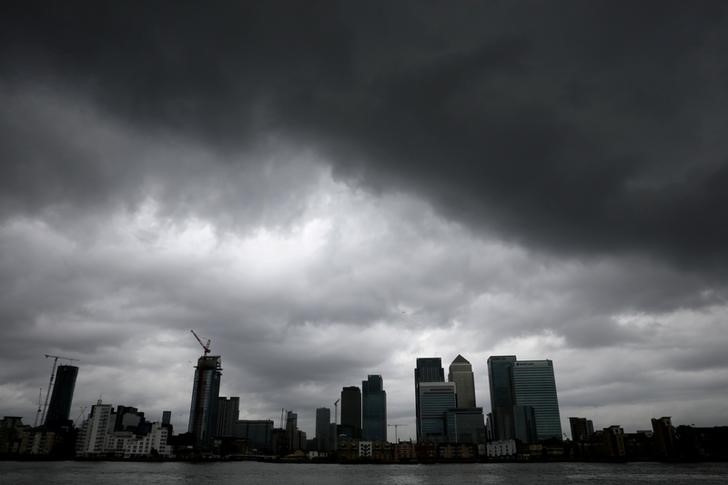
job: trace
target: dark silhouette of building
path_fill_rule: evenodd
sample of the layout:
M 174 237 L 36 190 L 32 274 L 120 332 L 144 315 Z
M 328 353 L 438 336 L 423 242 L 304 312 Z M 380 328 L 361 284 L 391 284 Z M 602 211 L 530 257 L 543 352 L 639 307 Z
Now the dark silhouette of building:
M 455 393 L 455 384 L 451 382 L 446 382 L 419 382 L 419 389 L 420 421 L 417 423 L 421 434 L 418 443 L 427 441 L 440 443 L 448 441 L 447 426 L 447 412 L 455 408 L 456 404 Z
M 331 415 L 330 409 L 323 407 L 316 409 L 316 434 L 315 432 L 316 448 L 319 451 L 329 451 Z
M 490 356 L 487 362 L 491 403 L 491 409 L 493 429 L 493 434 L 496 441 L 515 439 L 513 408 L 514 404 L 511 379 L 511 369 L 513 364 L 516 360 L 516 356 Z
M 220 356 L 206 356 L 199 357 L 195 372 L 188 430 L 194 437 L 196 448 L 209 448 L 217 426 L 217 411 L 220 383 L 222 372 Z
M 486 432 L 483 411 L 481 407 L 475 407 L 471 408 L 460 408 L 447 410 L 446 419 L 447 441 L 450 443 L 461 443 L 478 444 L 485 443 L 486 439 Z
M 569 420 L 572 440 L 578 442 L 588 441 L 594 433 L 593 425 L 592 421 L 581 417 L 569 417 Z
M 476 408 L 476 403 L 474 385 L 474 376 L 470 362 L 461 355 L 458 355 L 449 366 L 448 381 L 456 383 L 456 396 L 457 408 L 465 409 L 466 408 Z
M 239 397 L 226 397 L 220 396 L 218 399 L 217 420 L 216 431 L 216 436 L 221 437 L 232 437 L 234 424 L 239 420 Z
M 675 429 L 672 424 L 671 417 L 662 417 L 658 419 L 654 418 L 651 419 L 655 449 L 655 453 L 656 457 L 665 460 L 673 460 L 676 456 L 676 442 Z
M 145 419 L 144 412 L 140 412 L 136 407 L 118 405 L 112 415 L 114 418 L 114 431 L 130 431 L 139 434 L 145 434 L 150 427 Z
M 285 428 L 287 440 L 287 446 L 290 451 L 294 451 L 298 449 L 297 436 L 297 413 L 291 411 L 287 411 L 286 416 L 286 428 Z
M 554 439 L 562 440 L 562 433 L 557 395 L 552 360 L 540 360 L 518 361 L 515 356 L 491 356 L 488 360 L 488 365 L 494 435 L 496 440 L 516 439 L 526 443 L 538 440 Z
M 362 382 L 362 403 L 363 423 L 362 436 L 364 440 L 377 441 L 386 441 L 387 437 L 387 420 L 386 393 L 383 388 L 383 381 L 381 375 L 369 375 L 367 380 Z
M 46 428 L 54 430 L 63 427 L 70 427 L 69 416 L 73 398 L 78 371 L 78 367 L 69 365 L 61 365 L 57 367 L 50 403 L 47 412 L 45 422 Z
M 248 452 L 267 453 L 272 452 L 272 445 L 274 425 L 272 420 L 238 420 L 233 426 L 233 437 L 246 440 L 247 448 Z
M 525 361 L 516 361 L 511 369 L 512 377 L 512 387 L 516 406 L 532 406 L 535 417 L 536 431 L 538 440 L 556 439 L 561 440 L 563 436 L 562 431 L 559 407 L 552 360 L 527 360 Z
M 342 433 L 353 438 L 361 438 L 361 421 L 362 417 L 361 406 L 361 392 L 359 388 L 355 386 L 350 386 L 342 388 L 341 397 L 341 427 Z
M 421 418 L 420 389 L 420 383 L 427 382 L 444 382 L 444 371 L 442 367 L 441 358 L 417 358 L 416 368 L 414 370 L 415 392 L 416 422 L 417 442 L 422 441 Z

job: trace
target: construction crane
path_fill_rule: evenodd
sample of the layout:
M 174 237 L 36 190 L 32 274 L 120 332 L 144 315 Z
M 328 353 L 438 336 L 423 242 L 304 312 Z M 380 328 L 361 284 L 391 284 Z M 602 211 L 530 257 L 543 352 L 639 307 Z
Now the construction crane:
M 46 393 L 44 402 L 41 420 L 41 425 L 45 422 L 47 407 L 51 389 L 53 385 L 57 364 L 59 359 L 71 362 L 80 360 L 56 355 L 44 354 L 46 358 L 52 358 L 54 359 L 49 381 L 49 385 Z
M 37 427 L 38 426 L 38 422 L 40 418 L 42 411 L 42 388 L 39 388 L 38 401 L 38 409 L 37 409 L 34 423 L 33 427 Z
M 79 406 L 79 407 L 81 410 L 77 418 L 75 424 L 78 426 L 81 421 L 82 423 L 81 418 L 85 418 L 85 412 L 88 406 L 89 405 L 82 405 L 84 406 Z
M 204 350 L 204 355 L 207 356 L 210 352 L 210 346 L 211 340 L 207 339 L 206 343 L 203 343 L 203 341 L 194 330 L 190 330 L 190 331 L 195 337 Z
M 399 443 L 398 436 L 398 428 L 401 427 L 405 427 L 408 425 L 404 424 L 389 424 L 386 426 L 390 427 L 394 427 L 395 431 L 395 442 L 398 443 Z

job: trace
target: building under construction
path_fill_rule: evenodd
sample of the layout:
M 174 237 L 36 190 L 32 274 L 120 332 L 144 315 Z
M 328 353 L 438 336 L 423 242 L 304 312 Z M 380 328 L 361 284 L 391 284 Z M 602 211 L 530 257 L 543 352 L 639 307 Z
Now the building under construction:
M 207 355 L 210 351 L 210 339 L 205 343 L 192 331 L 202 347 L 205 354 L 199 358 L 195 370 L 190 412 L 188 430 L 193 436 L 196 449 L 205 449 L 210 447 L 212 439 L 216 433 L 217 423 L 219 389 L 222 372 L 221 357 Z

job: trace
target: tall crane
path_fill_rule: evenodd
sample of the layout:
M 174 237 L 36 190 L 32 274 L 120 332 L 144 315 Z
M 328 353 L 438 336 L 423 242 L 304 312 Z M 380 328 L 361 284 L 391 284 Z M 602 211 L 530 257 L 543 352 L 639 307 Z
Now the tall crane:
M 395 442 L 398 443 L 399 443 L 398 436 L 398 428 L 401 427 L 405 427 L 408 425 L 404 424 L 389 424 L 386 426 L 390 427 L 394 427 L 395 431 Z
M 42 425 L 45 421 L 48 401 L 51 389 L 53 385 L 57 364 L 59 359 L 71 362 L 78 361 L 80 360 L 56 355 L 44 354 L 46 358 L 52 358 L 54 359 L 49 381 L 49 385 L 45 397 L 42 414 L 41 423 Z
M 206 343 L 203 343 L 203 341 L 194 330 L 190 330 L 190 331 L 195 337 L 204 350 L 204 355 L 207 356 L 210 352 L 210 346 L 211 340 L 209 339 L 206 340 Z
M 38 409 L 37 409 L 34 423 L 33 427 L 37 427 L 42 411 L 42 388 L 39 388 L 38 401 Z

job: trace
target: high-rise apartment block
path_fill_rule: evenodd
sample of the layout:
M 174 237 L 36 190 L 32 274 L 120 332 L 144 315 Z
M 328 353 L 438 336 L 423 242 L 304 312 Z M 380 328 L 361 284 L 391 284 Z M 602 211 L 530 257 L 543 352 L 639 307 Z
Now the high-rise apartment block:
M 115 417 L 111 404 L 103 404 L 100 399 L 95 406 L 93 405 L 88 419 L 84 422 L 80 430 L 76 443 L 76 454 L 79 456 L 92 456 L 105 453 L 107 444 L 107 436 L 114 431 Z
M 369 375 L 367 380 L 362 382 L 362 401 L 363 423 L 362 436 L 364 440 L 375 441 L 386 441 L 387 436 L 386 399 L 386 393 L 383 388 L 383 381 L 381 375 Z

